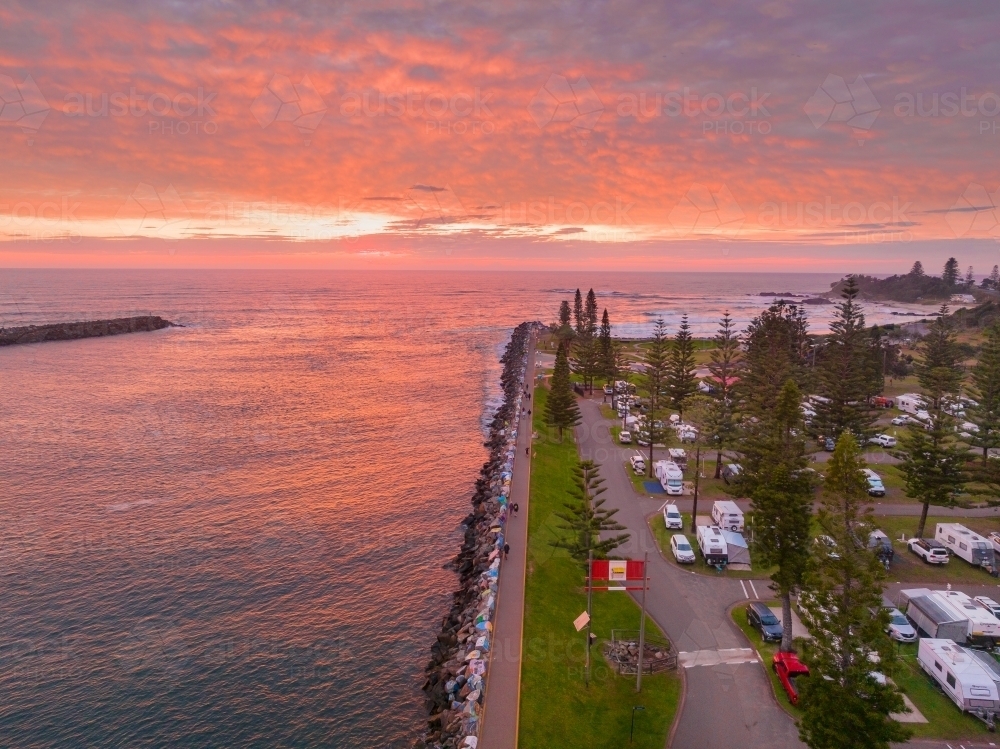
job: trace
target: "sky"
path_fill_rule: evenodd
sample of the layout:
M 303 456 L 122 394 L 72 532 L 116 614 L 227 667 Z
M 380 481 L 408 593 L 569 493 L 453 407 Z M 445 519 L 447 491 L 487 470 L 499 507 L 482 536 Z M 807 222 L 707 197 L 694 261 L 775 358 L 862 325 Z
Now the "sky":
M 245 267 L 819 271 L 885 274 L 907 271 L 916 258 L 934 270 L 951 255 L 983 276 L 1000 260 L 1000 6 L 993 2 L 672 2 L 398 2 L 394 3 L 40 2 L 0 5 L 0 267 Z

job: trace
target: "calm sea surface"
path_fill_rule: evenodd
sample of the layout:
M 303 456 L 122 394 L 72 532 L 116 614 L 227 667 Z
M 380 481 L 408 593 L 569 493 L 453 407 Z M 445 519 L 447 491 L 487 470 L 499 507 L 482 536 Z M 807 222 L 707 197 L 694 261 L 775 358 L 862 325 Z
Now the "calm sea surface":
M 428 649 L 449 603 L 455 577 L 441 567 L 456 553 L 470 492 L 483 458 L 483 425 L 498 397 L 499 358 L 512 326 L 526 319 L 553 320 L 560 300 L 592 285 L 621 334 L 643 333 L 659 313 L 673 326 L 688 311 L 697 334 L 713 333 L 720 310 L 728 307 L 742 326 L 767 303 L 756 292 L 824 292 L 836 276 L 786 274 L 356 273 L 333 272 L 0 271 L 0 326 L 156 313 L 186 326 L 152 333 L 0 349 L 0 746 L 405 746 L 423 722 L 420 686 Z M 869 322 L 901 321 L 896 307 L 869 308 Z M 830 308 L 811 308 L 812 329 L 822 330 Z

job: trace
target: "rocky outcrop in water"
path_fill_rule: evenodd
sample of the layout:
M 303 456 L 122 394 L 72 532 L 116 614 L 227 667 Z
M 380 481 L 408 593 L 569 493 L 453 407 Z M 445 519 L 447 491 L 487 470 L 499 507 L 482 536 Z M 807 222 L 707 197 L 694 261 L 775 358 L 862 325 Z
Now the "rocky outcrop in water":
M 158 316 L 137 316 L 132 317 L 103 320 L 37 325 L 9 328 L 0 328 L 0 346 L 51 341 L 60 341 L 158 330 L 168 327 L 178 327 L 178 325 Z
M 523 322 L 514 331 L 501 361 L 504 365 L 501 380 L 504 393 L 503 403 L 494 416 L 486 444 L 491 455 L 483 466 L 472 499 L 473 511 L 462 521 L 465 532 L 463 546 L 453 562 L 460 579 L 459 589 L 453 594 L 453 604 L 431 649 L 432 657 L 426 669 L 427 678 L 423 686 L 429 717 L 427 732 L 414 746 L 441 749 L 477 746 L 490 648 L 511 478 L 517 434 L 518 415 L 524 390 L 528 338 L 533 324 Z

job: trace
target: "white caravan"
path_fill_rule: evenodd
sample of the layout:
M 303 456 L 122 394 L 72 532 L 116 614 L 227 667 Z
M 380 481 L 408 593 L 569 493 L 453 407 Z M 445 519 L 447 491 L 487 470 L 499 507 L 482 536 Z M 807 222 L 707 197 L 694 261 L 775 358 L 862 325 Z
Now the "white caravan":
M 979 639 L 987 638 L 994 639 L 1000 639 L 1000 622 L 992 612 L 979 605 L 969 596 L 961 591 L 953 590 L 935 591 L 935 596 L 944 598 L 950 602 L 954 608 L 962 613 L 968 620 L 968 634 L 970 638 Z
M 925 409 L 927 404 L 922 395 L 911 393 L 898 396 L 895 400 L 896 406 L 902 411 L 915 415 L 917 412 Z
M 994 550 L 990 540 L 957 523 L 938 523 L 936 526 L 935 539 L 943 545 L 953 554 L 976 566 L 981 566 L 992 570 L 995 566 Z
M 744 528 L 744 517 L 743 513 L 735 502 L 731 501 L 714 501 L 711 516 L 714 524 L 725 530 L 737 532 L 742 532 Z
M 720 529 L 715 526 L 698 526 L 697 531 L 698 546 L 707 564 L 712 565 L 724 565 L 728 563 L 728 557 L 727 542 Z
M 952 640 L 961 643 L 966 642 L 968 630 L 968 619 L 946 600 L 942 599 L 928 588 L 901 590 L 901 605 L 904 609 L 907 617 L 913 622 L 916 628 L 931 638 Z
M 969 651 L 950 640 L 925 638 L 919 641 L 918 652 L 918 663 L 925 672 L 932 677 L 963 712 L 968 712 L 985 721 L 989 727 L 993 727 L 995 717 L 1000 710 L 1000 694 L 991 672 Z
M 663 488 L 668 495 L 681 495 L 683 492 L 683 473 L 679 467 L 671 461 L 660 460 L 653 463 L 654 474 L 661 484 Z

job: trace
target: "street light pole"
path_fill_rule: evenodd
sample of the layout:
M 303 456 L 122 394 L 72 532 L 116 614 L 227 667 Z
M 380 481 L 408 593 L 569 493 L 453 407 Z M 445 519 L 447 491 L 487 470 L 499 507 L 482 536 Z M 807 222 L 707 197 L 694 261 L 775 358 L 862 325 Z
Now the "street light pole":
M 592 560 L 592 550 L 588 550 L 588 557 L 587 588 L 587 611 L 588 615 L 586 653 L 585 680 L 585 686 L 589 689 L 590 664 L 590 660 L 592 621 Z
M 642 590 L 641 613 L 641 617 L 639 633 L 639 642 L 637 666 L 637 684 L 636 688 L 637 692 L 641 692 L 641 683 L 643 660 L 646 607 L 647 568 L 648 552 L 644 554 L 642 576 L 643 586 Z

